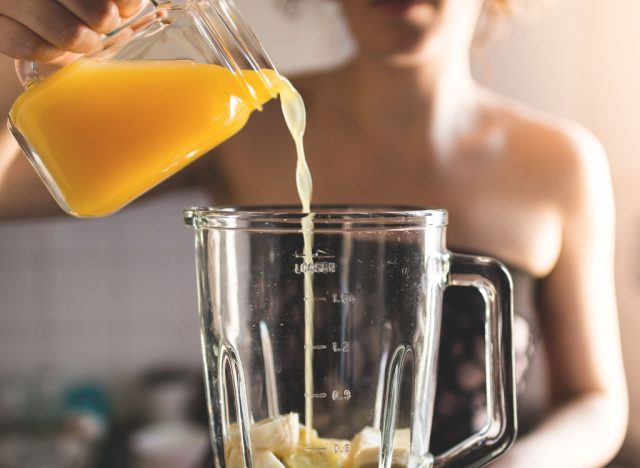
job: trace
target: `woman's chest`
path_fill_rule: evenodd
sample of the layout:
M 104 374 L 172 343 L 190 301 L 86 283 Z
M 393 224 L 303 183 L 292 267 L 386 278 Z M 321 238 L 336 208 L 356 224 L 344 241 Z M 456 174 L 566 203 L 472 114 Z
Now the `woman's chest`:
M 548 273 L 557 259 L 561 238 L 561 220 L 539 184 L 533 182 L 515 168 L 480 159 L 468 159 L 449 164 L 421 151 L 399 145 L 386 149 L 346 140 L 314 137 L 307 139 L 306 146 L 308 163 L 313 177 L 313 204 L 405 205 L 444 208 L 449 211 L 448 244 L 469 251 L 487 254 L 516 265 L 538 276 Z M 220 198 L 224 203 L 241 204 L 299 204 L 295 181 L 296 156 L 291 140 L 284 138 L 272 138 L 261 145 L 253 138 L 247 144 L 240 140 L 226 149 L 221 166 L 229 190 Z

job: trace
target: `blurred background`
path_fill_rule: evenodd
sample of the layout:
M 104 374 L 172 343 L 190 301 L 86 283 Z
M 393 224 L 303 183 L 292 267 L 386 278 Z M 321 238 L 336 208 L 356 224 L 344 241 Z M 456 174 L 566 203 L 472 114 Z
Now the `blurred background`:
M 142 455 L 167 445 L 166 434 L 153 431 L 153 420 L 194 414 L 204 416 L 196 397 L 202 393 L 192 230 L 182 225 L 181 212 L 187 206 L 207 204 L 203 193 L 185 192 L 138 203 L 110 218 L 90 221 L 66 218 L 0 223 L 0 426 L 46 427 L 66 413 L 85 415 L 65 430 L 71 434 L 68 451 L 83 452 L 79 439 L 110 454 L 102 466 L 126 466 L 115 447 Z M 609 154 L 617 202 L 617 287 L 631 408 L 627 442 L 619 458 L 622 466 L 640 466 L 640 341 L 640 237 L 640 157 L 636 150 L 640 118 L 640 1 L 559 0 L 549 7 L 532 9 L 501 25 L 489 41 L 479 46 L 473 61 L 476 78 L 494 89 L 542 109 L 577 120 L 599 136 Z M 276 65 L 286 74 L 335 64 L 349 56 L 351 46 L 333 2 L 309 2 L 294 16 L 281 13 L 274 0 L 237 0 Z M 13 437 L 11 457 L 23 457 L 21 466 L 45 466 L 36 457 L 51 461 L 57 450 L 41 435 Z M 194 423 L 171 433 L 171 441 L 193 454 L 207 446 L 205 427 Z M 0 455 L 7 442 L 0 438 Z

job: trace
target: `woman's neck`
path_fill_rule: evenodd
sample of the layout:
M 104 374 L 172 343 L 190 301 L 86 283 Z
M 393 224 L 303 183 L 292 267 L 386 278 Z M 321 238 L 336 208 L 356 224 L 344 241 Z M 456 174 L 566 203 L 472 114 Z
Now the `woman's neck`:
M 347 115 L 354 119 L 352 123 L 364 137 L 371 139 L 417 138 L 436 147 L 447 147 L 456 135 L 468 128 L 473 123 L 473 105 L 476 87 L 470 73 L 468 56 L 463 54 L 452 54 L 446 57 L 421 58 L 417 60 L 389 60 L 359 54 L 342 71 L 344 83 L 342 99 L 347 108 Z

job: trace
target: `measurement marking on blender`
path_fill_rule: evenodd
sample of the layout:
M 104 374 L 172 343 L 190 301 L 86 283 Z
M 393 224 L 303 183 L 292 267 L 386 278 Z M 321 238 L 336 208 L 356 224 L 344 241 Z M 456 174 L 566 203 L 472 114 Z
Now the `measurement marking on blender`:
M 305 349 L 320 350 L 326 350 L 327 348 L 327 346 L 325 345 L 314 345 L 310 347 L 308 347 L 306 344 L 304 347 Z
M 303 262 L 295 264 L 294 269 L 294 273 L 297 274 L 313 273 L 316 274 L 326 274 L 335 273 L 337 270 L 337 264 L 334 262 Z
M 347 442 L 343 444 L 334 444 L 333 447 L 333 452 L 336 453 L 341 453 L 339 452 L 345 453 L 349 453 L 351 450 L 351 443 Z
M 328 300 L 324 297 L 317 297 L 319 298 L 311 297 L 305 297 L 304 300 L 307 301 L 324 302 L 325 302 Z
M 332 253 L 324 251 L 320 249 L 318 249 L 310 256 L 314 259 L 332 259 L 337 258 Z M 300 258 L 305 259 L 305 254 L 296 252 L 293 254 L 294 258 Z
M 323 452 L 327 450 L 327 448 L 325 447 L 305 447 L 305 451 Z
M 313 399 L 323 399 L 327 398 L 327 393 L 313 393 L 309 395 L 309 394 L 306 393 L 304 394 L 305 398 L 309 397 Z
M 349 352 L 349 346 L 350 348 L 349 342 L 344 341 L 341 345 L 337 342 L 333 342 L 332 345 L 332 351 L 338 353 L 344 353 Z
M 354 294 L 352 293 L 342 293 L 338 294 L 334 293 L 331 296 L 331 302 L 336 303 L 347 303 L 352 304 L 356 302 L 356 298 Z
M 336 401 L 343 401 L 350 400 L 352 395 L 350 391 L 351 390 L 346 389 L 341 392 L 335 389 L 332 393 L 332 399 Z

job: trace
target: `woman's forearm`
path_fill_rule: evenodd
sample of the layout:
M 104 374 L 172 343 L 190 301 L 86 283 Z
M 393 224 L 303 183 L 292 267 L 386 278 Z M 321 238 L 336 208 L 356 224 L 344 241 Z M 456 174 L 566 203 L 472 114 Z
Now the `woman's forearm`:
M 518 439 L 512 449 L 491 466 L 498 468 L 528 468 L 533 467 L 564 468 L 591 468 L 602 467 L 614 457 L 623 442 L 627 423 L 627 394 L 617 395 L 602 393 L 590 393 L 567 402 L 557 407 L 545 421 L 531 433 Z
M 13 102 L 22 91 L 22 87 L 17 79 L 13 59 L 0 54 L 0 219 L 49 214 L 62 213 L 38 177 L 7 128 L 7 120 L 10 108 Z
M 32 216 L 58 214 L 62 212 L 48 192 L 45 186 L 41 181 L 14 139 L 6 127 L 6 122 L 0 122 L 4 128 L 0 128 L 0 220 L 6 218 L 16 218 Z

